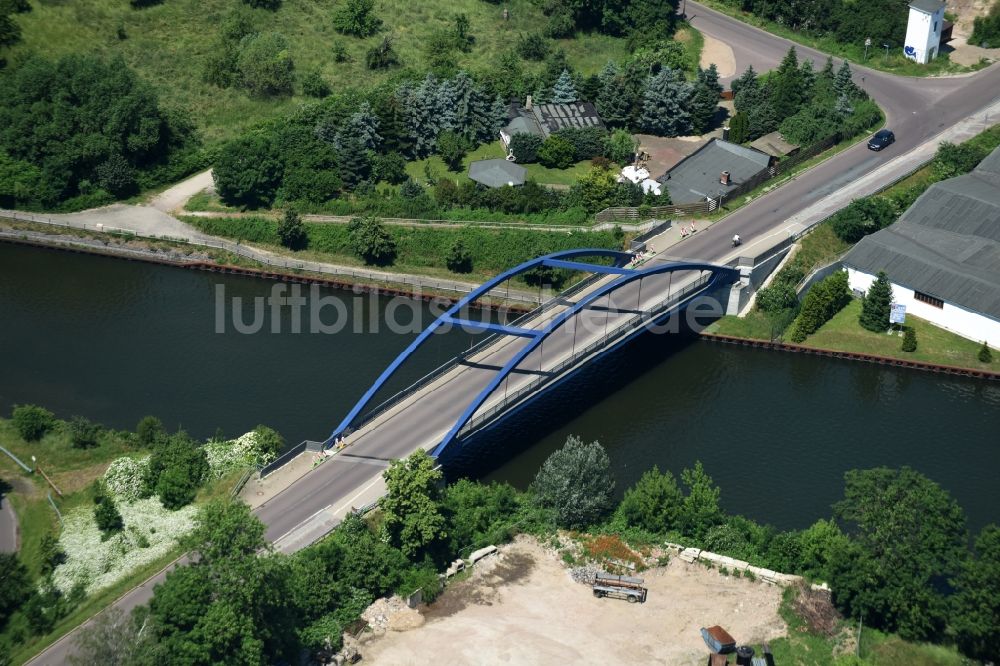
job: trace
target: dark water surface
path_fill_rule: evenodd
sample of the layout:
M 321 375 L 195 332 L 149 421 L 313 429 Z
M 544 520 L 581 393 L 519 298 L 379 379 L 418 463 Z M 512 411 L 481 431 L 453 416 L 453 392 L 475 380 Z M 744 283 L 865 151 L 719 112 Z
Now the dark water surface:
M 974 529 L 1000 518 L 1000 385 L 856 363 L 694 342 L 663 355 L 628 359 L 643 366 L 624 387 L 610 393 L 599 381 L 580 382 L 566 390 L 595 392 L 589 408 L 551 415 L 546 432 L 525 433 L 522 451 L 488 475 L 524 487 L 545 457 L 571 433 L 600 441 L 608 448 L 620 490 L 654 464 L 676 472 L 700 459 L 722 488 L 725 507 L 782 528 L 801 527 L 829 514 L 829 505 L 840 497 L 844 470 L 882 465 L 910 465 L 944 485 L 964 505 Z M 323 290 L 322 295 L 341 302 L 348 315 L 348 329 L 336 334 L 292 334 L 287 308 L 279 320 L 282 333 L 238 334 L 227 311 L 224 334 L 216 333 L 216 288 L 223 284 L 228 296 L 244 296 L 244 322 L 253 320 L 249 299 L 272 294 L 270 282 L 0 244 L 0 411 L 7 415 L 13 403 L 40 403 L 65 418 L 77 413 L 114 427 L 131 428 L 146 413 L 203 438 L 218 429 L 237 435 L 262 422 L 279 429 L 290 442 L 324 438 L 413 335 L 386 332 L 387 307 L 397 322 L 409 323 L 411 308 L 428 324 L 431 316 L 427 305 L 403 306 L 345 291 Z M 471 343 L 468 334 L 439 335 L 392 387 L 397 390 Z M 322 319 L 333 322 L 336 308 L 329 304 Z M 354 333 L 377 322 L 380 332 Z M 306 309 L 301 326 L 307 331 L 311 320 Z

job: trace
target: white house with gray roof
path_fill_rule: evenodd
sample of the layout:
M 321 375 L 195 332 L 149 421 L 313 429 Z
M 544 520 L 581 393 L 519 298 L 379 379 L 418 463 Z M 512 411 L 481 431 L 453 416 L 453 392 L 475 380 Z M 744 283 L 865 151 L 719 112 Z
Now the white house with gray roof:
M 906 305 L 906 312 L 969 339 L 987 342 L 991 347 L 1000 348 L 1000 151 L 998 147 L 971 173 L 934 184 L 923 193 L 895 224 L 862 239 L 843 259 L 852 290 L 867 291 L 879 271 L 886 271 L 892 286 L 894 303 Z

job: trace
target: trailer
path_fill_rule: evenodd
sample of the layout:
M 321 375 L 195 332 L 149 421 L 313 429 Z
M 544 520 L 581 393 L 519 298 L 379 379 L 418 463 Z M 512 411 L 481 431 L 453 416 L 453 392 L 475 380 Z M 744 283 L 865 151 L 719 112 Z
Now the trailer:
M 649 591 L 643 585 L 643 579 L 639 578 L 598 573 L 595 578 L 593 585 L 593 596 L 600 598 L 607 597 L 624 599 L 631 603 L 645 603 Z

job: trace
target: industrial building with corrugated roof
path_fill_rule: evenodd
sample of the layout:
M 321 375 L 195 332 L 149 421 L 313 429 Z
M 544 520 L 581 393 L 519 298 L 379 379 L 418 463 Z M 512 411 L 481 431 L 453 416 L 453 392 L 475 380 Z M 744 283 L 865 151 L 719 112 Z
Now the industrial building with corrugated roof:
M 893 285 L 894 302 L 905 305 L 907 312 L 968 338 L 1000 347 L 1000 151 L 998 147 L 970 173 L 936 183 L 923 193 L 895 224 L 862 239 L 842 260 L 848 270 L 851 288 L 865 292 L 879 271 L 885 271 Z

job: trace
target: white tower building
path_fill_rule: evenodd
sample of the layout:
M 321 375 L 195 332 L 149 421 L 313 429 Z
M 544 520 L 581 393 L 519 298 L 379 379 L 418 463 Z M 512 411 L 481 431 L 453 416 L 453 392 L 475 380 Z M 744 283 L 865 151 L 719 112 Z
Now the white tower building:
M 913 0 L 909 5 L 909 14 L 908 23 L 904 46 L 904 55 L 909 58 L 921 64 L 926 64 L 938 55 L 941 33 L 944 21 L 945 2 L 941 0 Z

